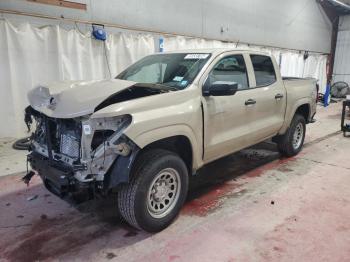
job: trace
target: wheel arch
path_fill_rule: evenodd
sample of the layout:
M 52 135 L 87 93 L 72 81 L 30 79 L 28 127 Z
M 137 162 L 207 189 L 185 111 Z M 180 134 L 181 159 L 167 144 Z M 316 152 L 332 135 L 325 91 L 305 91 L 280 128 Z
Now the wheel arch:
M 190 174 L 194 173 L 202 164 L 202 142 L 197 140 L 195 134 L 189 126 L 185 125 L 173 125 L 150 130 L 132 138 L 131 139 L 140 147 L 141 151 L 152 147 L 158 147 L 172 151 L 180 155 L 183 159 L 188 167 Z M 190 160 L 183 158 L 187 158 L 190 157 Z M 180 148 L 184 146 L 184 149 Z
M 170 137 L 169 137 L 154 141 L 143 148 L 141 151 L 144 151 L 152 149 L 162 149 L 170 151 L 175 153 L 180 156 L 180 157 L 185 163 L 187 167 L 189 174 L 191 174 L 193 170 L 193 150 L 192 145 L 188 137 L 187 137 L 183 135 L 178 135 Z
M 298 100 L 290 110 L 287 110 L 285 117 L 285 121 L 283 125 L 278 134 L 281 135 L 285 133 L 289 127 L 295 114 L 297 113 L 301 115 L 305 118 L 306 123 L 309 123 L 312 116 L 311 115 L 311 102 L 309 98 L 303 98 Z
M 298 114 L 304 117 L 307 124 L 309 122 L 310 114 L 310 104 L 306 103 L 301 105 L 295 110 L 295 111 L 293 115 Z

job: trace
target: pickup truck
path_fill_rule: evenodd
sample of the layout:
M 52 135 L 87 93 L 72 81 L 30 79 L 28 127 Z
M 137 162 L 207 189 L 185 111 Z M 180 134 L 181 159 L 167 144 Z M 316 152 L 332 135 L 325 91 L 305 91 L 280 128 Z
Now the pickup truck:
M 33 173 L 39 174 L 48 190 L 62 197 L 68 196 L 97 194 L 107 196 L 116 193 L 118 198 L 118 212 L 132 226 L 150 232 L 157 232 L 167 227 L 175 219 L 186 199 L 189 177 L 206 164 L 227 155 L 271 138 L 276 142 L 281 155 L 289 157 L 299 154 L 303 145 L 307 123 L 312 122 L 316 109 L 316 79 L 282 79 L 275 59 L 266 53 L 243 50 L 210 49 L 181 51 L 155 54 L 145 57 L 129 67 L 113 79 L 97 81 L 70 81 L 55 83 L 49 86 L 38 86 L 28 93 L 29 106 L 25 109 L 25 120 L 28 126 L 35 122 L 28 159 Z

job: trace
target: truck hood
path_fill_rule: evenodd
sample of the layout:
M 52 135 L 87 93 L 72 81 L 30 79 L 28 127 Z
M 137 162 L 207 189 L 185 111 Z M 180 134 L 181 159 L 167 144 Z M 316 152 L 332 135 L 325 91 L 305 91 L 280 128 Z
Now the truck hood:
M 35 88 L 28 93 L 28 99 L 31 106 L 36 110 L 50 117 L 59 118 L 72 118 L 87 115 L 93 113 L 97 108 L 102 109 L 105 103 L 106 106 L 113 103 L 122 102 L 137 98 L 161 93 L 162 88 L 152 88 L 152 85 L 142 85 L 135 82 L 117 79 L 110 79 L 112 80 L 89 81 L 68 81 L 56 83 L 49 86 L 39 86 Z M 118 97 L 115 95 L 120 94 Z

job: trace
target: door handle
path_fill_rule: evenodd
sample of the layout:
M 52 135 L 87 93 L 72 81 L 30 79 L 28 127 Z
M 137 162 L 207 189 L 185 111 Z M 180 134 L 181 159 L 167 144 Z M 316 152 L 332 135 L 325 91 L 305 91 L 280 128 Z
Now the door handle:
M 256 104 L 256 100 L 253 99 L 249 99 L 245 101 L 245 105 L 247 106 Z
M 276 100 L 282 99 L 284 97 L 283 94 L 276 94 L 275 97 Z

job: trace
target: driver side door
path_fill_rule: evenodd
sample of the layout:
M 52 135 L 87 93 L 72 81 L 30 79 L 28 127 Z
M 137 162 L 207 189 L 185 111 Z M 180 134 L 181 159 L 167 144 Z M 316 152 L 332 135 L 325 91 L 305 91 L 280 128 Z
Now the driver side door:
M 230 54 L 217 59 L 209 70 L 207 77 L 203 85 L 203 90 L 209 88 L 214 83 L 219 81 L 226 82 L 234 82 L 238 84 L 237 92 L 233 95 L 221 96 L 203 96 L 204 124 L 204 162 L 207 163 L 228 154 L 241 149 L 250 145 L 250 137 L 252 133 L 250 126 L 254 119 L 255 110 L 253 96 L 254 89 L 249 89 L 250 85 L 249 80 L 250 79 L 246 64 L 248 57 L 244 54 Z

